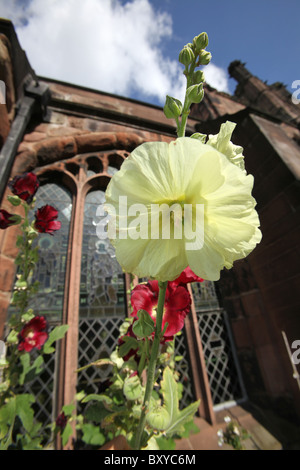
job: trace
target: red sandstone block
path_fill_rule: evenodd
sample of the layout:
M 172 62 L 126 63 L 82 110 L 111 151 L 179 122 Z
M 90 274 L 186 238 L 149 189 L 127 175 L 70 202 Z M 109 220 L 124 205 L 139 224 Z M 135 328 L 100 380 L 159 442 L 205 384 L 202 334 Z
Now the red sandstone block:
M 263 307 L 262 300 L 260 294 L 261 293 L 257 290 L 254 292 L 245 293 L 241 296 L 241 300 L 243 305 L 244 311 L 247 317 L 251 316 L 252 317 L 260 315 L 264 314 L 263 313 Z
M 37 156 L 34 150 L 27 150 L 17 155 L 12 169 L 11 176 L 13 177 L 17 175 L 19 175 L 27 171 L 30 171 L 34 169 L 37 165 Z
M 75 141 L 73 137 L 69 136 L 65 136 L 60 138 L 49 138 L 41 142 L 34 145 L 34 149 L 36 153 L 39 165 L 44 165 L 64 158 L 73 157 L 77 153 L 77 149 Z
M 279 223 L 280 219 L 292 213 L 292 211 L 287 197 L 285 193 L 281 191 L 281 193 L 270 201 L 267 205 L 263 207 L 259 214 L 260 220 L 264 227 L 264 231 L 265 235 L 268 231 L 272 231 L 272 225 Z
M 0 240 L 1 252 L 6 256 L 12 258 L 16 258 L 17 254 L 18 254 L 19 250 L 16 245 L 17 236 L 21 233 L 19 226 L 13 226 L 8 228 L 5 232 L 5 236 L 3 242 L 2 240 L 2 244 Z
M 278 282 L 272 285 L 268 284 L 266 288 L 262 290 L 262 297 L 267 310 L 271 312 L 274 310 L 275 311 L 289 306 L 291 308 L 299 303 L 300 279 L 300 274 L 292 278 L 288 279 L 283 278 L 278 280 Z
M 249 317 L 247 322 L 250 335 L 251 334 L 252 342 L 256 347 L 271 343 L 270 332 L 270 326 L 267 321 L 263 316 L 259 315 L 253 317 Z
M 0 290 L 5 292 L 9 292 L 11 289 L 13 285 L 15 274 L 16 267 L 14 261 L 11 259 L 1 254 L 0 257 Z
M 45 133 L 39 132 L 31 132 L 33 133 L 26 134 L 24 137 L 24 141 L 27 142 L 38 142 L 42 140 L 46 139 L 47 135 Z
M 90 134 L 90 133 L 84 135 L 76 136 L 74 137 L 77 147 L 79 154 L 82 153 L 109 148 L 115 148 L 116 140 L 116 134 L 107 132 L 105 133 L 94 133 Z
M 252 346 L 252 340 L 250 335 L 246 319 L 239 319 L 231 322 L 231 326 L 232 328 L 236 346 L 238 350 L 244 348 L 248 348 Z
M 0 339 L 3 338 L 4 328 L 6 320 L 7 312 L 8 307 L 10 302 L 10 293 L 2 292 L 0 290 Z

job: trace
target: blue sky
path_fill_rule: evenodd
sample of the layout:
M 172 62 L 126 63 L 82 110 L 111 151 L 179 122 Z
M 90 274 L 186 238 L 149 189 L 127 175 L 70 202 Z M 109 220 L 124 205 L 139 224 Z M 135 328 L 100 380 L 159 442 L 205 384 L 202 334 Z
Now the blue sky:
M 207 82 L 221 91 L 234 92 L 236 82 L 228 77 L 227 68 L 231 61 L 238 59 L 245 63 L 250 72 L 269 83 L 280 81 L 292 92 L 292 81 L 300 79 L 299 60 L 300 32 L 300 0 L 250 0 L 210 0 L 206 2 L 197 0 L 11 0 L 0 0 L 0 16 L 11 19 L 15 25 L 20 42 L 37 74 L 96 89 L 162 105 L 166 94 L 182 99 L 184 84 L 182 67 L 178 62 L 178 54 L 182 47 L 202 31 L 207 31 L 209 38 L 209 50 L 212 54 L 212 64 L 204 68 Z
M 203 30 L 207 31 L 210 41 L 209 48 L 212 53 L 214 63 L 226 69 L 231 61 L 238 59 L 246 63 L 247 68 L 255 75 L 269 83 L 280 81 L 289 87 L 295 79 L 300 79 L 300 0 L 294 0 L 210 0 L 206 2 L 195 0 L 152 0 L 151 3 L 156 7 L 168 12 L 172 15 L 174 34 L 170 54 L 175 56 L 180 45 L 189 41 L 193 37 Z M 230 87 L 233 91 L 236 83 L 233 79 Z

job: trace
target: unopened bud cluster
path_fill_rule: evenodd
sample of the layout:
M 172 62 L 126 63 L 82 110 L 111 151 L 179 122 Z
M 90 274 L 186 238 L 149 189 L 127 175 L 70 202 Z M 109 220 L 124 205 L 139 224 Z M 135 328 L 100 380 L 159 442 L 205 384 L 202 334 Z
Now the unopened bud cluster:
M 208 44 L 208 38 L 207 33 L 203 32 L 194 38 L 192 43 L 187 43 L 179 53 L 179 62 L 185 66 L 184 72 L 183 72 L 187 79 L 187 84 L 184 105 L 178 100 L 167 95 L 164 111 L 166 118 L 173 118 L 177 121 L 178 129 L 177 133 L 180 137 L 184 128 L 185 128 L 186 118 L 190 110 L 190 106 L 194 103 L 200 103 L 204 96 L 203 84 L 205 80 L 203 70 L 194 70 L 201 65 L 207 65 L 211 59 L 211 53 L 205 50 Z M 182 115 L 182 120 L 180 125 L 179 118 Z
M 208 44 L 208 38 L 207 33 L 204 32 L 194 38 L 192 43 L 187 43 L 179 54 L 179 62 L 187 67 L 190 65 L 195 64 L 195 66 L 206 65 L 210 62 L 211 58 L 211 53 L 205 50 Z

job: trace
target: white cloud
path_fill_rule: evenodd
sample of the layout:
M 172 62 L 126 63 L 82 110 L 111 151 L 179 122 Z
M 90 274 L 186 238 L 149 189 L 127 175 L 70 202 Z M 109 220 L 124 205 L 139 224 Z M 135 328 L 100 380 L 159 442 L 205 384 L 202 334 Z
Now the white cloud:
M 222 92 L 230 93 L 229 88 L 227 71 L 219 67 L 212 63 L 210 63 L 203 69 L 204 73 L 206 82 L 214 88 L 215 88 L 219 91 L 224 91 Z
M 10 0 L 0 0 L 0 16 L 9 18 L 14 22 L 21 45 L 26 52 L 32 66 L 39 75 L 126 96 L 137 96 L 148 101 L 155 100 L 163 104 L 167 94 L 183 100 L 185 79 L 182 73 L 182 67 L 178 62 L 163 55 L 163 42 L 172 39 L 172 19 L 169 14 L 154 9 L 149 0 Z M 205 68 L 208 83 L 215 87 L 226 88 L 226 80 L 222 70 L 212 65 Z

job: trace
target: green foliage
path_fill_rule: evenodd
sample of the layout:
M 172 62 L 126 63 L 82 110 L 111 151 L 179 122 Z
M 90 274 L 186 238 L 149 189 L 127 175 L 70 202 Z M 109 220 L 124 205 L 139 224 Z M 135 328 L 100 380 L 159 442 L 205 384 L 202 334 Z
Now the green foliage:
M 134 338 L 124 336 L 133 319 L 126 319 L 120 329 L 125 343 L 117 346 L 116 350 L 111 354 L 110 358 L 96 361 L 85 367 L 103 367 L 109 364 L 113 366 L 109 379 L 109 385 L 105 391 L 99 394 L 90 394 L 82 396 L 80 400 L 85 407 L 82 415 L 77 417 L 77 429 L 80 433 L 80 438 L 87 445 L 100 446 L 104 436 L 106 442 L 122 433 L 126 437 L 130 445 L 134 446 L 135 433 L 141 416 L 145 387 L 142 377 L 147 370 L 147 366 L 153 344 L 150 338 L 144 367 L 140 372 L 136 359 L 145 354 L 145 339 L 130 341 Z M 163 450 L 175 448 L 175 439 L 186 436 L 191 432 L 199 431 L 192 421 L 199 405 L 198 401 L 181 410 L 179 408 L 182 386 L 175 368 L 175 363 L 181 359 L 174 355 L 174 342 L 169 342 L 159 356 L 158 366 L 164 369 L 159 389 L 153 390 L 146 418 L 146 422 L 141 441 L 141 448 L 149 450 Z M 130 351 L 132 347 L 137 348 L 135 358 L 131 357 L 125 361 L 119 357 L 121 351 L 124 355 Z
M 55 342 L 63 338 L 65 335 L 69 327 L 68 325 L 62 325 L 54 328 L 50 333 L 48 339 L 44 345 L 43 350 L 44 348 L 44 354 L 52 354 L 55 350 L 55 348 L 51 345 Z
M 150 316 L 147 311 L 146 311 L 142 309 L 138 311 L 137 315 L 138 319 L 133 325 L 133 331 L 136 336 L 140 338 L 145 338 L 150 336 L 154 331 L 155 327 L 153 319 Z
M 33 380 L 42 372 L 44 364 L 44 354 L 52 354 L 55 350 L 54 343 L 63 338 L 67 330 L 67 325 L 58 326 L 53 329 L 42 349 L 36 349 L 42 345 L 34 344 L 35 354 L 18 348 L 22 330 L 35 316 L 33 310 L 27 308 L 31 297 L 37 293 L 39 287 L 37 282 L 31 282 L 32 274 L 38 260 L 38 248 L 33 248 L 32 242 L 39 235 L 28 218 L 29 210 L 34 208 L 34 203 L 28 204 L 17 196 L 8 196 L 9 202 L 14 206 L 22 206 L 24 213 L 24 218 L 19 215 L 14 216 L 15 224 L 20 223 L 21 234 L 17 239 L 18 254 L 15 261 L 18 268 L 18 273 L 13 292 L 11 302 L 16 313 L 10 317 L 7 325 L 9 330 L 6 340 L 6 357 L 1 357 L 0 394 L 0 450 L 14 449 L 27 450 L 37 450 L 42 448 L 44 437 L 41 423 L 36 420 L 34 408 L 35 399 L 33 395 L 24 392 L 24 385 Z
M 184 425 L 190 422 L 197 411 L 199 405 L 199 401 L 195 402 L 184 409 L 179 411 L 178 390 L 176 380 L 175 382 L 174 376 L 170 368 L 168 366 L 164 372 L 161 387 L 164 398 L 164 404 L 167 411 L 170 417 L 170 420 L 165 430 L 166 436 L 181 435 L 185 430 Z

